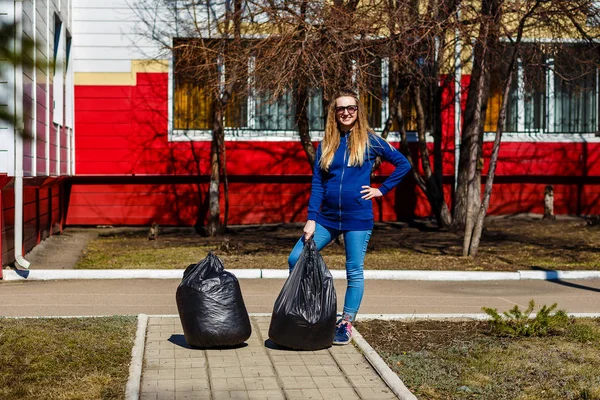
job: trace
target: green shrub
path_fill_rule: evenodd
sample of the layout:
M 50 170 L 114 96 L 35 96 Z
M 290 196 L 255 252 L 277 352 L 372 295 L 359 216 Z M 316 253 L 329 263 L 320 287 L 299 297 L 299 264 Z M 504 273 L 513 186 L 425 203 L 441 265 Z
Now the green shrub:
M 535 307 L 535 303 L 532 298 L 527 309 L 522 311 L 516 306 L 500 315 L 496 309 L 484 307 L 482 308 L 492 319 L 490 322 L 491 332 L 497 336 L 516 337 L 545 336 L 563 330 L 569 324 L 569 318 L 567 314 L 564 310 L 559 310 L 552 314 L 557 307 L 557 302 L 549 307 L 545 305 L 536 313 L 535 317 L 531 318 L 531 314 Z

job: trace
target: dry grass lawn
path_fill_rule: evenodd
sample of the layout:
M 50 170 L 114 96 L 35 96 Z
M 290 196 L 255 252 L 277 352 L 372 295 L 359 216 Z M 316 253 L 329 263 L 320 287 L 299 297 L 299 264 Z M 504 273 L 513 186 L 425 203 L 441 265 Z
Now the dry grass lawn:
M 476 399 L 497 400 L 505 399 L 524 400 L 600 400 L 600 319 L 573 319 L 563 333 L 554 336 L 521 338 L 499 338 L 488 334 L 488 323 L 481 321 L 417 321 L 407 322 L 378 320 L 358 322 L 357 327 L 361 333 L 419 399 L 428 400 Z
M 487 221 L 478 256 L 474 259 L 461 257 L 462 237 L 460 233 L 438 230 L 426 222 L 377 224 L 374 230 L 365 262 L 365 269 L 420 270 L 458 270 L 515 271 L 521 269 L 600 270 L 600 226 L 587 226 L 585 219 L 573 219 L 549 221 L 532 218 L 495 218 Z M 225 233 L 213 238 L 202 237 L 191 229 L 162 227 L 158 240 L 152 241 L 147 240 L 147 229 L 108 229 L 103 231 L 98 239 L 92 241 L 75 268 L 141 269 L 181 269 L 204 258 L 210 250 L 214 250 L 228 269 L 245 268 L 287 268 L 287 258 L 291 249 L 302 232 L 302 224 L 288 224 L 273 226 L 249 226 L 233 227 Z M 328 266 L 333 269 L 344 268 L 344 248 L 333 243 L 322 251 Z
M 136 317 L 104 317 L 102 318 L 40 318 L 22 319 L 0 318 L 0 399 L 7 400 L 37 399 L 41 400 L 56 399 L 124 399 L 132 348 L 137 324 Z

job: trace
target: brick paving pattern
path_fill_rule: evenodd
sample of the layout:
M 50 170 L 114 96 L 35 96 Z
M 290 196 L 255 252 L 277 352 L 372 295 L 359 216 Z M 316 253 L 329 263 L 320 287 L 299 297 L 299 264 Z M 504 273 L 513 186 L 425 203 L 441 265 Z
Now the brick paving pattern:
M 318 351 L 294 351 L 278 348 L 268 340 L 269 317 L 251 317 L 253 331 L 246 346 L 234 349 L 214 350 L 200 350 L 188 348 L 178 317 L 150 317 L 148 322 L 140 396 L 141 400 L 170 400 L 205 399 L 209 400 L 242 399 L 256 400 L 301 399 L 374 399 L 381 400 L 397 398 L 354 345 L 338 346 Z

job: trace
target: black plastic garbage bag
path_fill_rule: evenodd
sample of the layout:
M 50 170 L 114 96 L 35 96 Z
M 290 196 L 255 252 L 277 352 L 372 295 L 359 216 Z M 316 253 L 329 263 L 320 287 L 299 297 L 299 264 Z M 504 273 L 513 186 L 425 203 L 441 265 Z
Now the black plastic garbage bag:
M 236 346 L 246 341 L 251 336 L 251 323 L 244 302 L 238 280 L 233 274 L 224 270 L 223 262 L 216 256 L 211 251 L 206 258 L 197 264 L 192 264 L 185 270 L 182 281 L 177 289 L 176 300 L 179 314 L 186 340 L 190 346 L 202 348 Z
M 332 276 L 311 238 L 305 244 L 299 259 L 292 272 L 286 281 L 274 305 L 269 331 L 269 338 L 275 343 L 284 347 L 301 350 L 316 350 L 330 347 L 333 342 L 335 331 L 337 300 Z

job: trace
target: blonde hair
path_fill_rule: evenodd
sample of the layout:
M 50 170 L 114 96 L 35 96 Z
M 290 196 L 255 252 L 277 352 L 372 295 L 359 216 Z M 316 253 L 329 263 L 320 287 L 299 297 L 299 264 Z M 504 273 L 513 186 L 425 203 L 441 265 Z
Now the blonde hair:
M 348 165 L 355 166 L 362 166 L 364 162 L 365 152 L 369 145 L 368 135 L 373 131 L 368 125 L 365 108 L 354 91 L 346 89 L 342 89 L 336 93 L 329 105 L 328 110 L 324 136 L 321 145 L 321 150 L 320 169 L 327 171 L 333 160 L 334 155 L 340 144 L 340 134 L 336 117 L 336 102 L 339 97 L 350 97 L 354 98 L 358 107 L 357 114 L 357 118 L 348 139 L 349 155 L 349 160 Z

